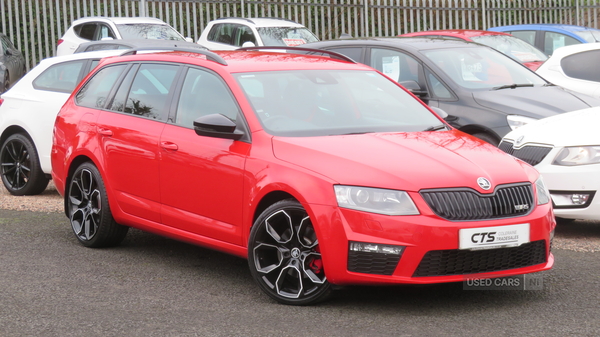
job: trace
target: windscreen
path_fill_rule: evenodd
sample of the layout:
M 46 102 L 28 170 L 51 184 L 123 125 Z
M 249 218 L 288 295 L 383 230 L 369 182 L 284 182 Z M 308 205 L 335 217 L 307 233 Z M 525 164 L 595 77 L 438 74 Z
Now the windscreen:
M 421 52 L 427 57 L 458 85 L 468 89 L 491 89 L 508 85 L 527 85 L 531 86 L 548 84 L 547 82 L 533 72 L 503 54 L 491 49 L 483 47 L 469 47 L 467 48 L 449 48 L 428 50 Z
M 392 81 L 374 71 L 326 70 L 306 70 L 304 71 L 281 71 L 242 73 L 235 75 L 238 81 L 252 105 L 256 114 L 266 131 L 272 135 L 285 136 L 315 136 L 383 132 L 399 132 L 422 131 L 433 126 L 439 126 L 442 122 L 417 100 Z
M 171 26 L 160 24 L 137 23 L 135 24 L 119 24 L 117 27 L 123 39 L 151 39 L 184 41 L 185 39 L 175 30 Z
M 262 40 L 265 46 L 296 46 L 312 42 L 317 42 L 318 38 L 310 31 L 306 28 L 300 27 L 261 27 L 257 29 Z
M 477 36 L 470 38 L 474 41 L 491 47 L 521 62 L 545 61 L 548 57 L 543 52 L 526 42 L 514 36 L 498 35 L 485 35 L 481 36 Z

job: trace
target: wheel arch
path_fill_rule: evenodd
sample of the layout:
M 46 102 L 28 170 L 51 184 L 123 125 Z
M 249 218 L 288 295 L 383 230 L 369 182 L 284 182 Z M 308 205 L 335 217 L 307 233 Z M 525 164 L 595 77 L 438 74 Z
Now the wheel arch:
M 495 132 L 491 129 L 487 127 L 481 125 L 473 124 L 469 124 L 471 125 L 466 125 L 459 128 L 458 127 L 459 130 L 468 134 L 473 135 L 479 133 L 484 133 L 492 137 L 498 141 L 498 144 L 501 140 L 501 137 Z
M 275 190 L 270 192 L 263 196 L 259 202 L 254 210 L 252 218 L 252 222 L 249 227 L 250 230 L 257 219 L 263 211 L 271 205 L 279 201 L 287 199 L 293 199 L 299 201 L 296 197 L 287 192 L 279 190 Z
M 35 145 L 31 136 L 23 127 L 16 125 L 11 125 L 4 130 L 0 136 L 0 145 L 4 143 L 5 140 L 9 137 L 14 134 L 21 133 L 25 136 Z M 36 146 L 36 150 L 37 152 L 37 148 Z

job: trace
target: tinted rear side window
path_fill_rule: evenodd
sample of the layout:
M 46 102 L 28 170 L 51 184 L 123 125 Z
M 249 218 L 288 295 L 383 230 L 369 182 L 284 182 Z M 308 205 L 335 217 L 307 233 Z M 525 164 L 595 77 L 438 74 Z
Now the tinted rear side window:
M 564 72 L 567 76 L 574 78 L 591 81 L 600 82 L 600 61 L 600 50 L 592 50 L 571 55 L 566 57 L 561 60 L 561 65 Z
M 119 77 L 126 67 L 126 65 L 117 65 L 115 66 L 109 66 L 102 69 L 95 74 L 80 90 L 77 94 L 75 100 L 78 105 L 86 107 L 100 109 L 104 108 L 108 94 Z
M 169 96 L 172 91 L 174 80 L 179 69 L 179 65 L 151 64 L 142 64 L 133 78 L 133 70 L 128 74 L 118 90 L 113 103 L 111 109 L 117 111 L 153 119 L 162 120 L 166 120 L 167 109 L 167 105 L 169 101 Z
M 70 93 L 74 90 L 78 83 L 82 68 L 86 60 L 81 60 L 79 61 L 67 62 L 53 65 L 40 74 L 32 83 L 34 88 L 40 90 L 59 92 Z
M 74 30 L 77 36 L 84 39 L 90 40 L 94 40 L 95 36 L 96 27 L 97 27 L 96 23 L 84 23 L 74 27 Z

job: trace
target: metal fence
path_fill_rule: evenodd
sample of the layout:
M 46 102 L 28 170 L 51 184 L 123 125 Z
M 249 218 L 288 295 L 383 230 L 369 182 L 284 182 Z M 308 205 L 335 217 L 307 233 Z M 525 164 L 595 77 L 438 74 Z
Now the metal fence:
M 310 29 L 321 39 L 336 39 L 342 32 L 358 37 L 381 36 L 393 36 L 410 32 L 435 29 L 484 29 L 495 26 L 528 23 L 558 23 L 582 25 L 598 28 L 600 9 L 599 0 L 287 0 L 283 1 L 269 0 L 0 0 L 1 31 L 8 36 L 23 53 L 27 59 L 28 69 L 44 58 L 54 55 L 57 41 L 75 19 L 88 16 L 147 16 L 156 17 L 167 22 L 187 37 L 197 40 L 206 24 L 211 20 L 222 17 L 277 17 L 290 19 L 302 23 Z

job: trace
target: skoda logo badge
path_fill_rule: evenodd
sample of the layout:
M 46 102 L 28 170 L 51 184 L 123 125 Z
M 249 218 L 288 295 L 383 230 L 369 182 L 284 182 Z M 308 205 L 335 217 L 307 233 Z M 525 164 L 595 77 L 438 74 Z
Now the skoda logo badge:
M 524 140 L 524 135 L 520 136 L 517 140 L 516 139 L 515 146 L 518 146 L 522 144 Z
M 483 190 L 489 190 L 491 187 L 491 183 L 485 178 L 481 177 L 477 179 L 478 186 L 479 185 Z

